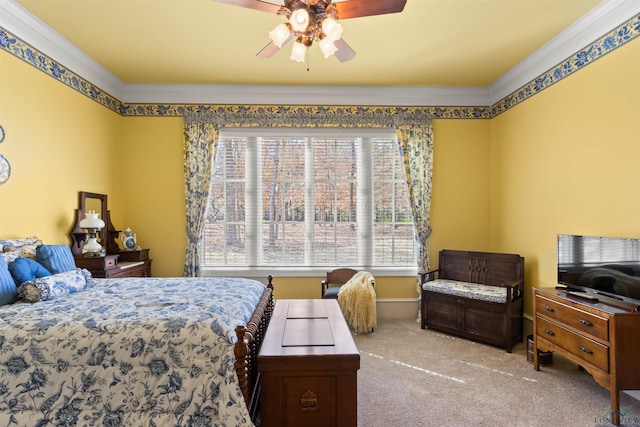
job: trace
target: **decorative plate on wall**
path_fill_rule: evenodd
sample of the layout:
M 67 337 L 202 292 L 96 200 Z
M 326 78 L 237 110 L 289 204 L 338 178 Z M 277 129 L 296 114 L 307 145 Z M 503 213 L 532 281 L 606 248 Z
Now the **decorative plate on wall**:
M 0 155 L 0 184 L 4 183 L 9 179 L 10 175 L 11 169 L 10 165 L 8 161 L 4 156 Z

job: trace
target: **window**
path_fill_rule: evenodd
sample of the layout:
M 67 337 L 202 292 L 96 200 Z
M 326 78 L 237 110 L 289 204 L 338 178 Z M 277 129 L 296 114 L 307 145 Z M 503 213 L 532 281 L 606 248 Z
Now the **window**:
M 355 268 L 376 267 L 415 266 L 417 253 L 411 212 L 403 167 L 394 133 L 387 130 L 339 130 L 308 130 L 280 129 L 254 130 L 239 129 L 222 131 L 212 170 L 212 182 L 207 210 L 202 255 L 202 266 L 287 267 L 350 266 Z

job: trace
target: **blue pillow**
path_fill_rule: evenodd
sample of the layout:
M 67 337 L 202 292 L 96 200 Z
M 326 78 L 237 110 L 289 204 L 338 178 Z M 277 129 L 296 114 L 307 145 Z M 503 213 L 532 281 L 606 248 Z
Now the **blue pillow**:
M 15 283 L 8 269 L 7 263 L 0 259 L 0 305 L 3 305 L 15 302 L 17 298 L 17 288 Z
M 37 262 L 29 258 L 19 257 L 8 265 L 8 268 L 17 286 L 24 282 L 33 280 L 37 278 L 45 277 L 50 275 L 50 273 L 47 269 Z
M 52 274 L 56 274 L 66 272 L 77 268 L 73 255 L 69 246 L 63 245 L 39 245 L 36 249 L 36 261 L 37 261 Z

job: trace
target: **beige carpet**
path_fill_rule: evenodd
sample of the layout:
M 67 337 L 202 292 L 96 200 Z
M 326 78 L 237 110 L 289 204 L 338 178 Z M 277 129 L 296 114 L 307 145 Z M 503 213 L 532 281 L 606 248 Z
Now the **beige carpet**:
M 361 368 L 358 374 L 358 425 L 363 427 L 428 426 L 591 426 L 609 425 L 606 419 L 610 403 L 608 391 L 594 382 L 590 375 L 560 356 L 554 355 L 552 364 L 536 372 L 526 358 L 526 341 L 516 346 L 511 354 L 502 349 L 451 336 L 432 330 L 422 330 L 417 322 L 410 320 L 381 320 L 374 333 L 355 335 L 356 343 L 361 353 Z M 640 402 L 622 392 L 620 409 L 630 416 L 623 420 L 623 425 L 640 427 Z

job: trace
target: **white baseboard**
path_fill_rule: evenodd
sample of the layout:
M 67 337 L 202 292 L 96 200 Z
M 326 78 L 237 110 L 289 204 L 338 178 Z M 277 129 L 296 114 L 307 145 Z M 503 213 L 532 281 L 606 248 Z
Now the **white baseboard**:
M 417 299 L 411 298 L 404 298 L 402 299 L 377 299 L 377 303 L 376 307 L 378 319 L 418 319 L 418 303 Z

